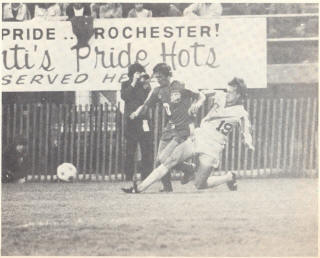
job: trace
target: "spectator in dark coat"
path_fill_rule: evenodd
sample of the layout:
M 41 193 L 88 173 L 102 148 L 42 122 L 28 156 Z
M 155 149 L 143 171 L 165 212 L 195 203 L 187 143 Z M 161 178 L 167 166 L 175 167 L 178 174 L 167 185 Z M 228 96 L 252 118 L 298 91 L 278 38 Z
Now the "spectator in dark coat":
M 90 4 L 78 3 L 71 3 L 66 9 L 66 15 L 67 15 L 69 20 L 76 16 L 91 16 L 91 11 Z
M 18 136 L 15 140 L 13 144 L 6 148 L 2 154 L 2 183 L 17 182 L 23 183 L 24 182 L 30 168 L 30 164 L 27 151 L 27 141 L 23 136 Z
M 129 181 L 133 180 L 134 168 L 134 159 L 138 143 L 140 144 L 141 154 L 141 164 L 142 168 L 141 175 L 142 179 L 146 178 L 148 174 L 152 169 L 153 162 L 152 157 L 152 144 L 150 122 L 146 115 L 132 120 L 129 117 L 131 113 L 135 111 L 138 107 L 142 105 L 147 97 L 150 90 L 150 85 L 146 83 L 147 75 L 145 74 L 145 70 L 143 66 L 137 63 L 129 66 L 128 73 L 129 80 L 122 83 L 121 88 L 121 97 L 125 102 L 126 129 L 125 134 L 127 142 L 125 168 L 126 180 Z

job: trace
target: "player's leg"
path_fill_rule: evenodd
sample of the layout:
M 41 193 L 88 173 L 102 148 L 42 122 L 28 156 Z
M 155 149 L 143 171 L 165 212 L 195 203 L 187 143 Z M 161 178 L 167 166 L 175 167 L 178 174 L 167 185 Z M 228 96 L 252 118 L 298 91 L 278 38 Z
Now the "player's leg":
M 125 177 L 126 181 L 131 181 L 133 180 L 134 168 L 133 163 L 134 165 L 134 159 L 137 147 L 137 141 L 136 137 L 127 137 L 127 144 L 125 166 Z
M 145 133 L 143 134 L 142 134 L 139 140 L 140 145 L 141 149 L 141 163 L 142 167 L 141 176 L 141 180 L 144 180 L 152 170 L 153 168 L 153 150 L 151 134 L 149 133 Z
M 152 173 L 143 181 L 137 186 L 137 191 L 140 192 L 144 191 L 154 183 L 160 180 L 168 173 L 169 173 L 170 169 L 177 165 L 179 163 L 193 156 L 193 149 L 192 142 L 188 140 L 181 144 L 176 147 L 171 155 L 162 164 L 152 171 Z
M 224 175 L 220 176 L 210 176 L 214 165 L 215 167 L 218 163 L 218 161 L 216 157 L 211 156 L 201 153 L 199 156 L 199 166 L 195 179 L 195 187 L 198 189 L 203 189 L 215 187 L 222 184 L 227 183 L 229 187 L 229 185 L 230 184 L 234 184 L 235 179 L 234 174 L 230 173 L 230 172 Z M 231 189 L 230 186 L 230 190 L 237 190 L 235 189 Z
M 169 141 L 165 148 L 163 148 L 163 149 L 159 155 L 159 162 L 162 164 L 166 161 L 168 157 L 170 157 L 175 149 L 182 141 L 179 139 L 175 137 Z M 163 185 L 163 189 L 160 191 L 167 192 L 172 192 L 173 190 L 171 180 L 171 171 L 170 173 L 166 173 L 165 176 L 162 177 L 161 181 Z

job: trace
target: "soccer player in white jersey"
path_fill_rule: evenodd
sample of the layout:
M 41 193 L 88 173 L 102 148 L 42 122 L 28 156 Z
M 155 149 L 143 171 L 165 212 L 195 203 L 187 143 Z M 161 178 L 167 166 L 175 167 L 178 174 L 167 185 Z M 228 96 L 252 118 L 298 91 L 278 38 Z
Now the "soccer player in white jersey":
M 199 128 L 195 130 L 194 135 L 190 136 L 187 140 L 175 148 L 171 156 L 166 159 L 162 164 L 152 171 L 148 177 L 138 185 L 134 184 L 132 188 L 122 189 L 125 193 L 139 193 L 144 191 L 150 186 L 161 179 L 173 167 L 197 154 L 199 155 L 199 165 L 195 174 L 195 187 L 198 189 L 204 189 L 214 187 L 218 185 L 226 183 L 231 191 L 237 190 L 236 174 L 230 172 L 221 176 L 210 176 L 212 169 L 219 166 L 221 154 L 228 139 L 228 135 L 235 126 L 239 125 L 242 133 L 244 142 L 249 149 L 254 150 L 251 133 L 251 127 L 247 112 L 242 103 L 246 96 L 246 84 L 241 78 L 235 78 L 228 83 L 226 92 L 218 91 L 215 94 L 215 100 L 213 106 L 206 116 L 202 120 Z

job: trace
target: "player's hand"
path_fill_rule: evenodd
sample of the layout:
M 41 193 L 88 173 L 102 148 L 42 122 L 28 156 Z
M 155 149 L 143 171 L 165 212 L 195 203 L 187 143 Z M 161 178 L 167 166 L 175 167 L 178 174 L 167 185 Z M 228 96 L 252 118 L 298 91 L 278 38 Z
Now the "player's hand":
M 131 120 L 135 119 L 137 115 L 136 114 L 134 111 L 133 113 L 131 113 L 129 117 Z
M 200 107 L 201 106 L 196 103 L 193 103 L 190 107 L 188 111 L 188 114 L 192 116 L 196 116 L 198 111 Z
M 139 72 L 135 72 L 133 76 L 133 79 L 131 84 L 134 88 L 135 87 L 137 82 L 140 77 L 141 73 Z

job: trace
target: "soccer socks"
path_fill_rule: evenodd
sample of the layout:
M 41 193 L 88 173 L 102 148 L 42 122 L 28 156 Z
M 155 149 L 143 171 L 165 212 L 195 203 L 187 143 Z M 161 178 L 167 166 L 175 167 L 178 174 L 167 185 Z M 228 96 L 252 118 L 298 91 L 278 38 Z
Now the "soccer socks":
M 165 175 L 168 173 L 169 169 L 165 167 L 165 166 L 161 164 L 160 166 L 159 166 L 151 172 L 151 174 L 137 186 L 137 190 L 140 192 L 144 191 L 148 188 L 153 184 L 158 181 Z
M 230 181 L 232 181 L 233 178 L 232 173 L 228 172 L 227 174 L 220 176 L 212 176 L 207 179 L 207 187 L 210 188 L 226 183 Z

